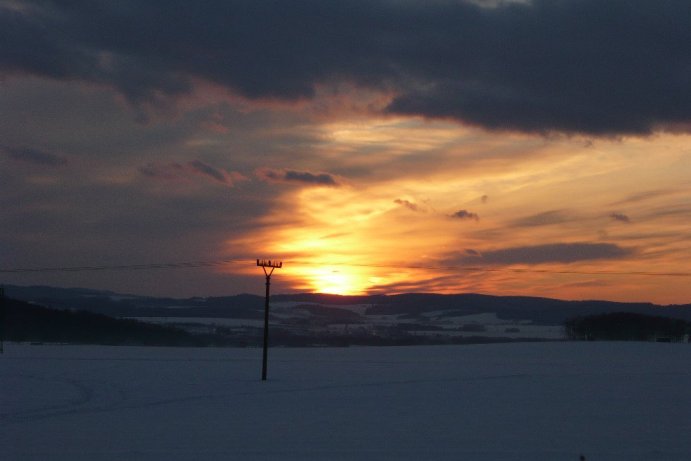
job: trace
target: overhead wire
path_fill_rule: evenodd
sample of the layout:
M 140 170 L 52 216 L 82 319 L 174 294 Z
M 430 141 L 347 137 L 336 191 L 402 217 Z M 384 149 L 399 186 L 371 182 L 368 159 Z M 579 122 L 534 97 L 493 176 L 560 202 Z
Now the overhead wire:
M 571 275 L 615 275 L 665 277 L 691 277 L 691 272 L 617 271 L 598 271 L 559 269 L 492 267 L 452 265 L 400 264 L 348 263 L 325 263 L 295 260 L 286 260 L 285 262 L 299 265 L 392 268 L 426 270 L 441 270 L 471 272 L 499 272 L 522 273 L 562 274 Z M 238 263 L 254 263 L 255 260 L 240 258 L 225 258 L 227 259 L 139 264 L 109 265 L 39 267 L 0 269 L 0 274 L 63 272 L 110 271 L 125 271 L 175 269 L 214 267 Z
M 0 269 L 0 273 L 30 273 L 53 272 L 71 272 L 121 270 L 125 271 L 130 270 L 180 269 L 183 268 L 194 268 L 219 266 L 231 263 L 249 261 L 238 259 L 219 259 L 221 260 L 173 262 L 121 265 L 99 265 L 79 266 L 57 267 L 12 268 L 10 269 Z

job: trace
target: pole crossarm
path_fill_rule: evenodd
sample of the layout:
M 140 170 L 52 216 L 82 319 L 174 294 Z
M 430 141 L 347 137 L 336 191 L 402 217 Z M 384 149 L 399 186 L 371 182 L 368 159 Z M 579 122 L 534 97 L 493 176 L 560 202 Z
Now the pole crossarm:
M 275 261 L 264 259 L 257 259 L 257 266 L 265 267 L 280 268 L 282 267 L 282 262 L 280 261 Z

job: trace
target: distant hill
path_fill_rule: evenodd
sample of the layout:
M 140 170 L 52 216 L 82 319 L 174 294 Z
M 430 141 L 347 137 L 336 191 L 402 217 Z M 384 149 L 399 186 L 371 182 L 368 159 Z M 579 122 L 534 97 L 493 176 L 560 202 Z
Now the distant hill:
M 508 341 L 566 340 L 565 322 L 571 319 L 625 312 L 638 315 L 691 321 L 691 305 L 661 306 L 649 303 L 623 303 L 603 301 L 572 301 L 535 297 L 416 293 L 393 295 L 350 296 L 302 293 L 273 295 L 270 301 L 271 344 L 289 346 L 340 345 L 457 344 Z M 115 292 L 69 288 L 4 286 L 7 297 L 24 300 L 27 313 L 42 307 L 40 318 L 44 319 L 56 314 L 47 312 L 46 308 L 63 311 L 55 322 L 72 335 L 70 342 L 77 341 L 125 342 L 144 337 L 157 338 L 160 343 L 191 342 L 201 340 L 203 344 L 230 345 L 261 345 L 263 331 L 264 297 L 250 294 L 216 297 L 176 299 L 120 294 Z M 143 331 L 145 321 L 149 327 L 174 326 L 190 336 L 160 339 L 171 333 L 160 330 Z M 107 322 L 99 317 L 84 317 L 85 312 L 113 317 Z M 84 325 L 78 328 L 62 327 L 74 323 Z M 103 334 L 94 334 L 95 328 L 103 328 Z M 110 336 L 111 331 L 121 331 L 120 336 Z M 114 324 L 114 317 L 128 323 Z M 74 310 L 85 311 L 77 315 Z M 108 325 L 99 326 L 102 320 Z
M 88 312 L 68 310 L 58 310 L 30 304 L 26 302 L 5 298 L 2 308 L 2 331 L 4 339 L 8 341 L 23 342 L 117 345 L 178 346 L 201 346 L 206 345 L 204 340 L 179 329 L 167 326 L 149 324 L 132 320 L 112 318 L 104 315 Z
M 59 288 L 43 286 L 22 286 L 4 285 L 6 296 L 40 305 L 55 308 L 85 310 L 115 317 L 225 317 L 258 319 L 263 318 L 264 297 L 252 295 L 238 295 L 225 297 L 191 298 L 182 299 L 159 297 L 152 297 L 78 288 Z
M 432 313 L 444 317 L 491 313 L 504 320 L 522 320 L 541 325 L 561 325 L 569 318 L 619 312 L 626 312 L 675 318 L 691 321 L 691 304 L 662 306 L 650 303 L 626 303 L 594 300 L 584 301 L 568 301 L 541 297 L 497 296 L 474 294 L 453 294 L 449 295 L 417 293 L 394 295 L 374 295 L 348 296 L 304 293 L 300 294 L 278 294 L 271 297 L 271 304 L 336 307 L 362 306 L 361 315 L 374 316 L 403 316 L 409 319 L 423 318 Z M 42 286 L 24 286 L 5 285 L 5 292 L 8 297 L 55 308 L 84 310 L 116 317 L 200 317 L 246 319 L 263 319 L 264 297 L 248 294 L 218 297 L 164 298 L 122 294 L 112 292 L 77 288 L 58 288 Z M 320 315 L 342 316 L 342 313 L 321 309 Z

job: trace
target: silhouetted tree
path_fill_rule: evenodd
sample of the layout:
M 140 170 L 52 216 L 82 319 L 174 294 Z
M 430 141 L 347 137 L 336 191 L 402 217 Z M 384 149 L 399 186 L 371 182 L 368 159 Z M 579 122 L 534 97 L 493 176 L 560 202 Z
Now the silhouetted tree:
M 137 345 L 201 346 L 206 344 L 202 339 L 182 330 L 166 326 L 146 323 L 130 319 L 118 319 L 95 313 L 72 310 L 61 310 L 48 308 L 10 299 L 5 299 L 5 337 L 7 341 L 26 342 L 42 342 L 116 345 L 120 344 Z
M 691 323 L 678 319 L 623 312 L 573 318 L 565 322 L 565 330 L 568 338 L 576 340 L 625 340 L 646 341 L 659 340 L 664 338 L 673 341 L 682 341 L 691 330 Z

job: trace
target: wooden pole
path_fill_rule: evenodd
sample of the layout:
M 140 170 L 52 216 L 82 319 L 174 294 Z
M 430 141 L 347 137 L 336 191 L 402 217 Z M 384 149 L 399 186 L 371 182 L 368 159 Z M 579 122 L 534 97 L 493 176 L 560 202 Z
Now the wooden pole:
M 0 354 L 4 354 L 4 341 L 5 319 L 5 302 L 4 287 L 0 287 Z
M 265 274 L 266 282 L 264 320 L 263 348 L 262 361 L 262 371 L 261 380 L 265 382 L 267 378 L 268 358 L 269 314 L 270 283 L 271 277 L 274 270 L 282 267 L 282 262 L 273 262 L 270 260 L 263 260 L 257 259 L 257 266 L 261 266 Z
M 263 346 L 262 376 L 261 378 L 264 382 L 267 378 L 268 347 L 269 312 L 270 283 L 272 268 L 271 272 L 265 273 L 266 277 L 265 307 L 264 314 L 264 323 Z

